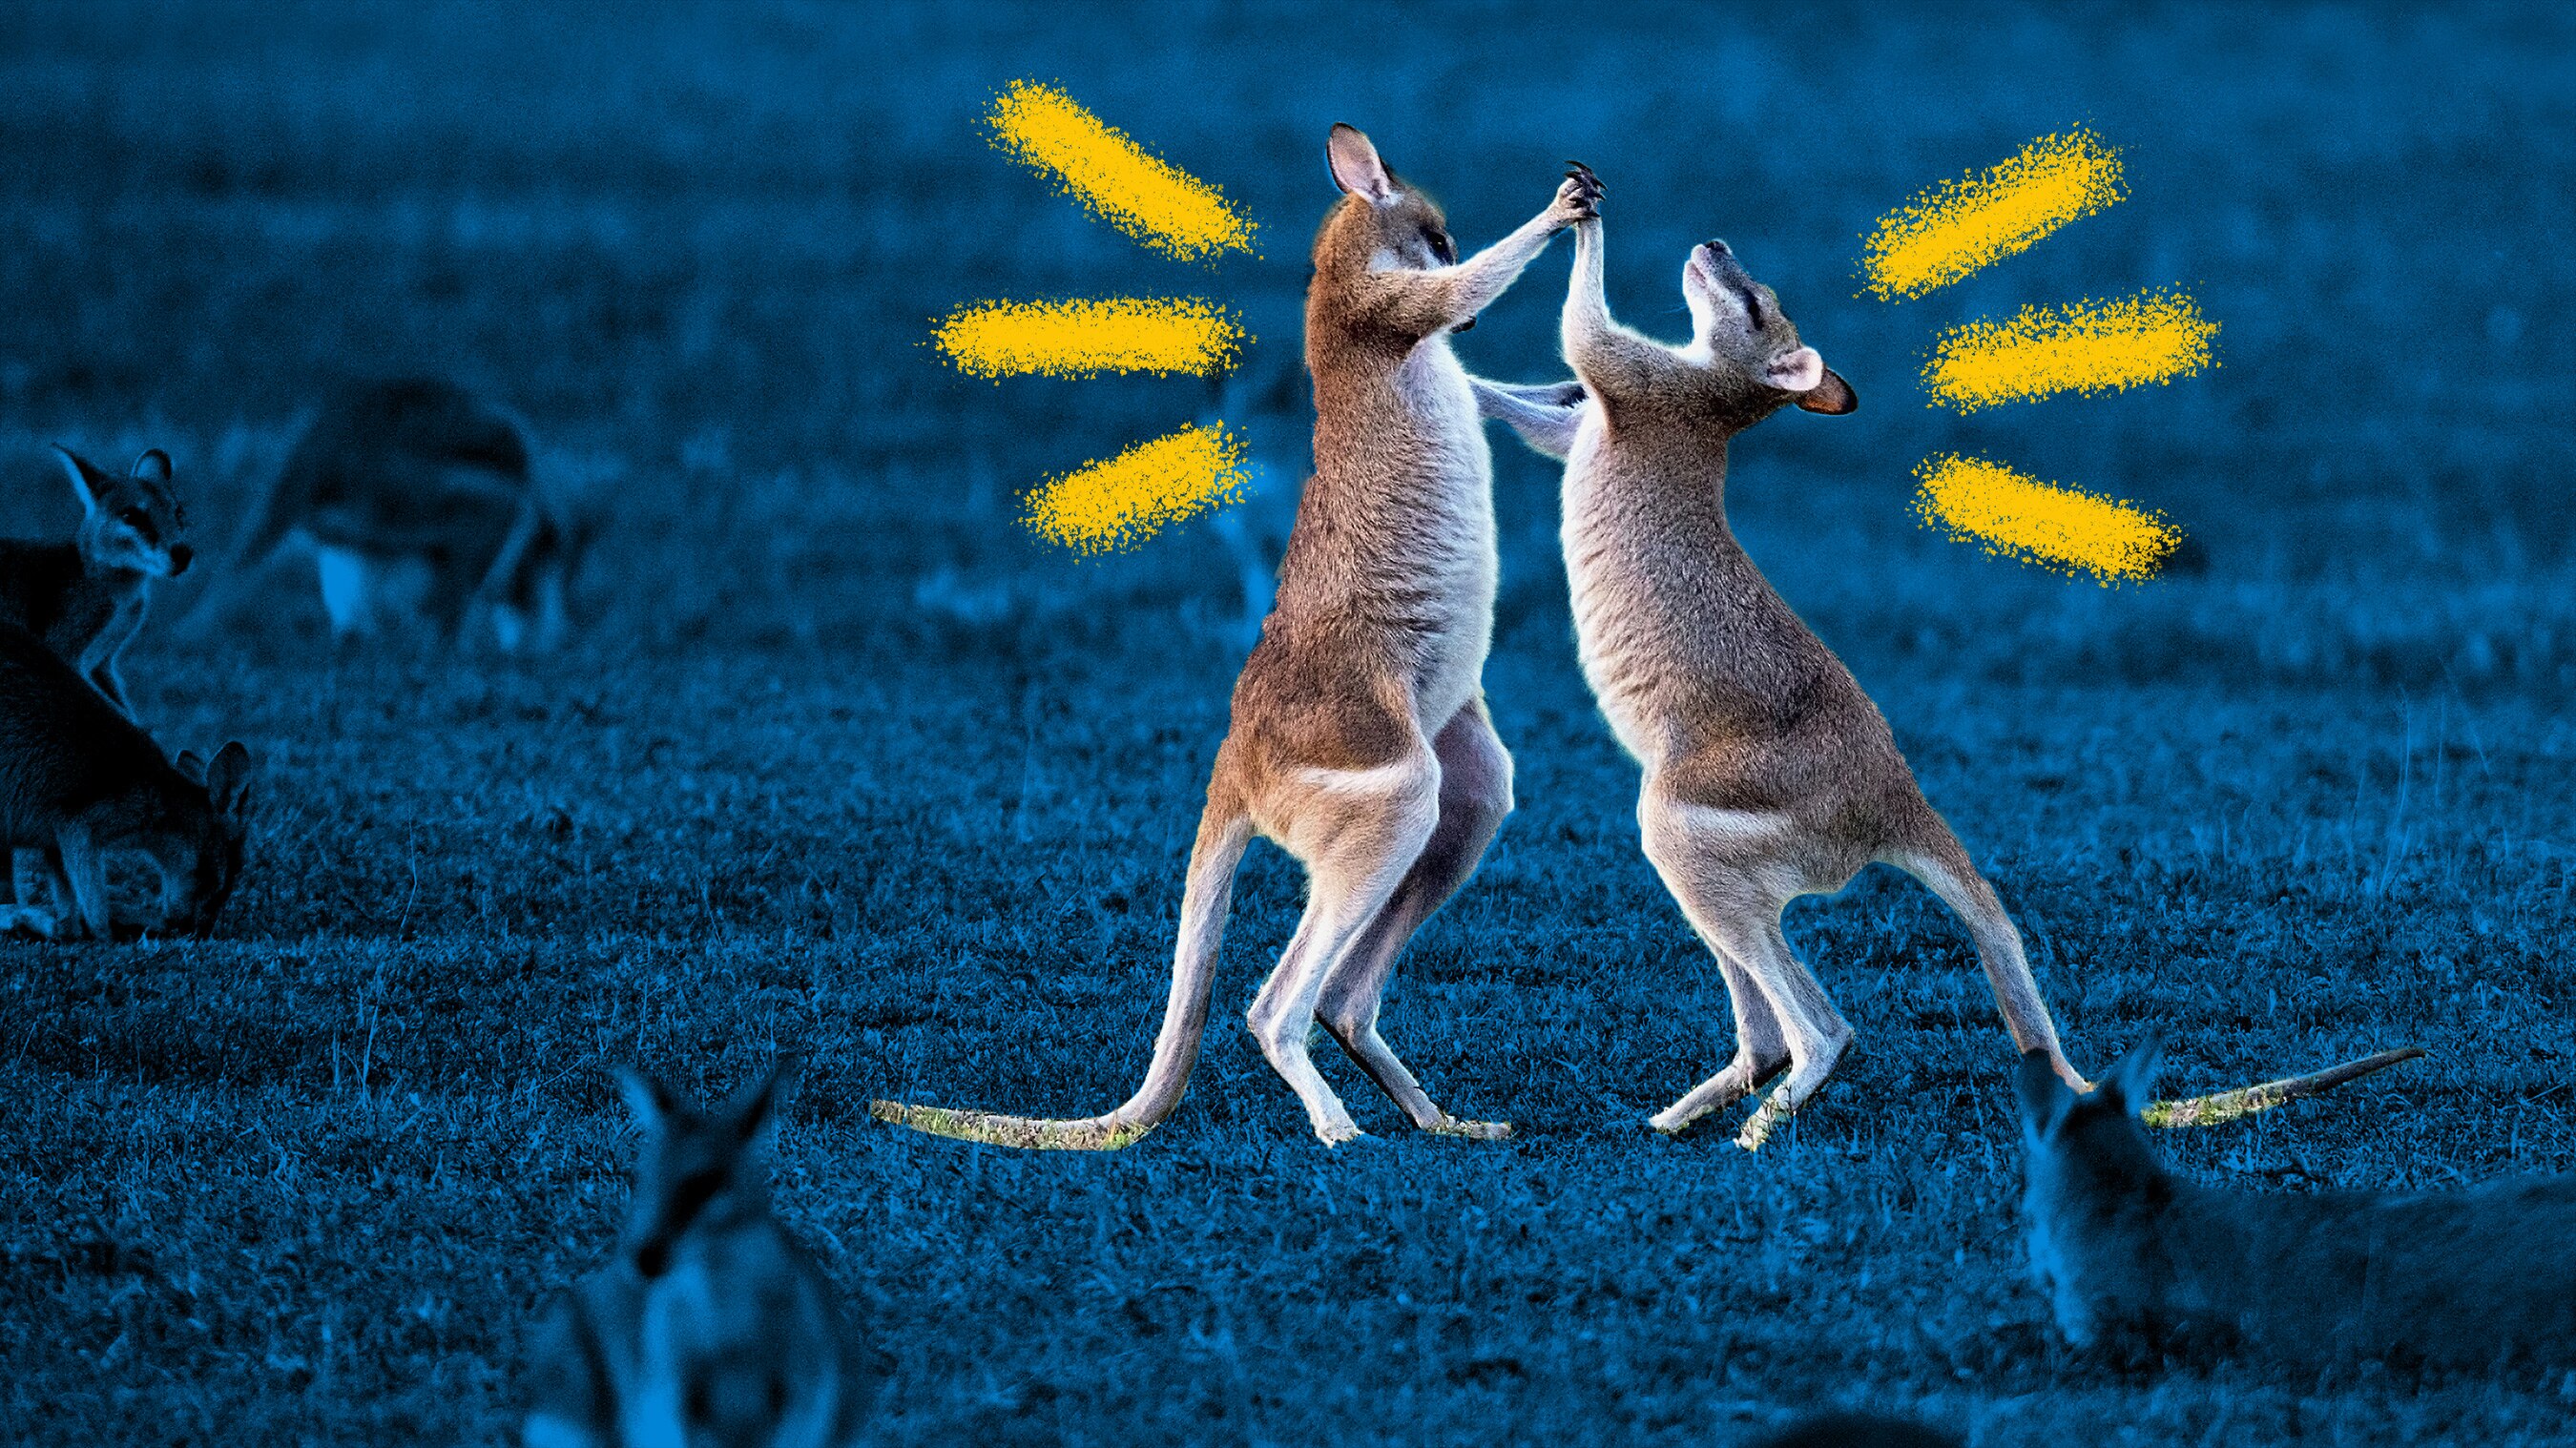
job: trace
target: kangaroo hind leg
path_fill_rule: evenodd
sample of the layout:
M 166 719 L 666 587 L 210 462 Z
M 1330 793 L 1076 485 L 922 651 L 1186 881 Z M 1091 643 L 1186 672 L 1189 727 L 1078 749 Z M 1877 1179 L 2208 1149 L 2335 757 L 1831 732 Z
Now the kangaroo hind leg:
M 1307 906 L 1295 934 L 1249 1009 L 1249 1024 L 1266 1058 L 1297 1093 L 1319 1138 L 1333 1146 L 1363 1135 L 1313 1064 L 1307 1049 L 1321 988 L 1383 910 L 1432 837 L 1437 819 L 1438 765 L 1427 749 L 1387 765 L 1362 770 L 1309 770 L 1282 842 L 1305 864 L 1310 876 Z
M 1512 806 L 1510 757 L 1493 729 L 1481 700 L 1472 700 L 1435 735 L 1432 746 L 1440 765 L 1437 820 L 1430 838 L 1388 902 L 1352 948 L 1322 981 L 1317 1014 L 1328 1031 L 1419 1129 L 1491 1141 L 1509 1135 L 1509 1123 L 1456 1119 L 1436 1105 L 1380 1034 L 1378 1024 L 1384 991 L 1395 961 L 1416 929 L 1468 880 Z

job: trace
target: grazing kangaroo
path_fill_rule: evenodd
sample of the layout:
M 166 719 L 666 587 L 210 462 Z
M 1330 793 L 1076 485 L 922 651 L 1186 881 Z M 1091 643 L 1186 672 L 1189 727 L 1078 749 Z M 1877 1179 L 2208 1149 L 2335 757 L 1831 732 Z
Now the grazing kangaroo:
M 26 928 L 52 939 L 64 935 L 73 916 L 96 939 L 111 939 L 114 925 L 106 863 L 113 852 L 138 851 L 150 860 L 159 877 L 159 899 L 150 927 L 207 933 L 238 880 L 245 856 L 250 760 L 241 743 L 229 742 L 207 763 L 185 752 L 175 762 L 36 636 L 13 625 L 0 624 L 0 827 L 12 852 L 15 904 L 0 908 L 0 928 Z M 50 890 L 52 905 L 38 902 Z
M 2309 1363 L 2395 1357 L 2474 1367 L 2525 1357 L 2554 1367 L 2576 1365 L 2576 1176 L 2501 1181 L 2460 1192 L 2283 1194 L 2209 1189 L 2179 1177 L 2157 1160 L 2137 1114 L 2152 1088 L 2160 1054 L 2151 1041 L 2123 1056 L 2094 1093 L 2078 1096 L 2061 1082 L 2043 1056 L 2025 1056 L 2017 1081 L 2027 1158 L 2026 1200 L 2032 1268 L 2051 1298 L 2058 1323 L 2072 1343 L 2235 1339 L 2268 1356 Z
M 1857 398 L 1719 240 L 1691 249 L 1681 282 L 1694 330 L 1689 345 L 1670 348 L 1614 322 L 1605 304 L 1602 221 L 1580 221 L 1560 341 L 1586 396 L 1574 406 L 1550 406 L 1541 389 L 1480 388 L 1480 405 L 1544 453 L 1563 459 L 1562 536 L 1583 671 L 1619 741 L 1643 766 L 1639 813 L 1644 852 L 1718 962 L 1730 995 L 1739 1046 L 1731 1063 L 1651 1120 L 1669 1134 L 1783 1076 L 1735 1138 L 1751 1151 L 1816 1092 L 1853 1037 L 1814 975 L 1792 955 L 1779 923 L 1793 897 L 1837 891 L 1871 862 L 1889 863 L 1921 880 L 1966 922 L 2012 1037 L 2079 1090 L 2086 1084 L 2062 1051 L 2015 927 L 1953 833 L 1923 797 L 1882 716 L 1842 663 L 1772 589 L 1731 533 L 1723 506 L 1729 439 L 1786 405 L 1831 415 L 1853 412 Z M 2297 1078 L 2174 1106 L 2191 1120 L 2215 1120 L 2325 1088 L 2317 1078 Z
M 626 1224 L 613 1261 L 581 1282 L 546 1320 L 533 1347 L 532 1406 L 522 1431 L 526 1448 L 644 1448 L 649 1445 L 760 1445 L 766 1448 L 832 1448 L 857 1442 L 875 1383 L 849 1345 L 829 1282 L 772 1216 L 768 1204 L 767 1159 L 760 1147 L 795 1070 L 792 1059 L 710 1115 L 648 1075 L 623 1071 L 620 1083 L 645 1136 Z
M 457 637 L 476 605 L 489 602 L 495 639 L 504 651 L 552 648 L 565 629 L 564 590 L 585 541 L 580 530 L 553 514 L 534 483 L 527 439 L 521 426 L 486 400 L 444 379 L 405 379 L 354 385 L 335 396 L 306 431 L 240 533 L 209 591 L 182 624 L 200 636 L 238 602 L 291 537 L 306 537 L 315 545 L 321 597 L 336 635 L 369 635 L 387 618 L 426 614 L 443 637 Z
M 935 1133 L 1019 1146 L 1106 1149 L 1127 1145 L 1166 1118 L 1179 1101 L 1201 1039 L 1236 866 L 1256 830 L 1306 865 L 1310 892 L 1299 927 L 1248 1012 L 1261 1052 L 1300 1097 L 1317 1137 L 1336 1145 L 1363 1134 L 1309 1059 L 1308 1036 L 1318 1020 L 1419 1129 L 1475 1137 L 1502 1137 L 1508 1125 L 1455 1119 L 1434 1103 L 1378 1031 L 1380 999 L 1395 958 L 1419 925 L 1468 878 L 1511 805 L 1511 761 L 1488 720 L 1479 681 L 1490 638 L 1498 568 L 1489 457 L 1470 380 L 1446 340 L 1504 292 L 1559 228 L 1591 213 L 1590 182 L 1569 177 L 1543 212 L 1483 252 L 1459 263 L 1440 209 L 1390 172 L 1363 133 L 1340 124 L 1327 141 L 1328 168 L 1344 194 L 1318 230 L 1304 338 L 1315 394 L 1314 477 L 1305 488 L 1279 573 L 1276 602 L 1238 679 L 1188 869 L 1168 1002 L 1144 1084 L 1115 1111 L 1079 1121 L 1036 1120 L 876 1102 L 878 1117 Z
M 185 574 L 194 552 L 184 540 L 185 514 L 172 488 L 170 458 L 157 448 L 142 453 L 125 477 L 111 475 L 59 444 L 56 449 L 84 514 L 73 541 L 53 543 L 14 539 L 0 540 L 0 620 L 35 634 L 123 714 L 132 715 L 117 666 L 122 652 L 139 631 L 149 610 L 151 582 Z

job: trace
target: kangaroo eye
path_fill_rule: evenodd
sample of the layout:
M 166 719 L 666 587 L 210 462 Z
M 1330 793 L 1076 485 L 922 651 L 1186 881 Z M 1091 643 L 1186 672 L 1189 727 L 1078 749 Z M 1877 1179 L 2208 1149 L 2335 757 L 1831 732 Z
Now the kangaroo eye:
M 1426 229 L 1423 234 L 1425 241 L 1433 255 L 1445 265 L 1455 263 L 1455 253 L 1452 239 L 1444 230 Z
M 123 510 L 117 515 L 120 521 L 130 527 L 139 529 L 149 522 L 147 513 L 140 509 L 130 507 Z

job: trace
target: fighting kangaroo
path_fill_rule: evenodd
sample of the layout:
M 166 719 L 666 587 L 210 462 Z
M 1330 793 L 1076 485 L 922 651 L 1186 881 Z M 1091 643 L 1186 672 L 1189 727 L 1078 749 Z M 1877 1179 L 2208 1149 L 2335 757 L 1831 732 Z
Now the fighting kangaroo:
M 1479 681 L 1491 634 L 1498 566 L 1488 450 L 1471 381 L 1447 342 L 1508 288 L 1557 230 L 1591 213 L 1591 182 L 1570 176 L 1544 211 L 1486 250 L 1460 263 L 1440 209 L 1390 171 L 1361 131 L 1338 124 L 1327 142 L 1328 167 L 1344 196 L 1327 214 L 1314 245 L 1304 336 L 1316 407 L 1314 464 L 1279 571 L 1275 602 L 1233 692 L 1231 729 L 1218 750 L 1186 879 L 1169 999 L 1144 1085 L 1115 1111 L 1082 1120 L 1040 1120 L 876 1102 L 877 1117 L 939 1134 L 1020 1146 L 1107 1149 L 1132 1143 L 1176 1108 L 1201 1041 L 1235 868 L 1256 831 L 1307 866 L 1310 894 L 1298 928 L 1248 1013 L 1260 1050 L 1301 1098 L 1318 1138 L 1334 1146 L 1364 1134 L 1309 1059 L 1308 1034 L 1318 1020 L 1419 1129 L 1485 1139 L 1506 1135 L 1507 1124 L 1457 1119 L 1436 1105 L 1378 1031 L 1379 1000 L 1396 957 L 1418 926 L 1468 878 L 1512 804 L 1510 758 L 1489 722 Z

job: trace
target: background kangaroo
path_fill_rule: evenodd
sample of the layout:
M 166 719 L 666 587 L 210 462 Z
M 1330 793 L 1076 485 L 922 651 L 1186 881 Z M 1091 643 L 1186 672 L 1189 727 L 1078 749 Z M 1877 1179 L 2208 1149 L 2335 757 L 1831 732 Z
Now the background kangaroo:
M 0 826 L 12 851 L 16 903 L 0 917 L 8 925 L 55 937 L 73 913 L 91 936 L 107 940 L 114 932 L 106 862 L 115 852 L 137 851 L 150 860 L 159 877 L 158 909 L 148 925 L 207 933 L 239 878 L 245 855 L 250 760 L 244 746 L 232 741 L 202 765 L 191 753 L 167 761 L 151 739 L 31 633 L 0 623 Z
M 1547 209 L 1496 244 L 1461 264 L 1438 207 L 1392 174 L 1362 132 L 1337 124 L 1327 143 L 1328 169 L 1345 196 L 1328 213 L 1315 240 L 1304 336 L 1316 403 L 1315 462 L 1279 572 L 1276 600 L 1233 692 L 1231 729 L 1219 748 L 1188 872 L 1170 995 L 1146 1080 L 1129 1101 L 1102 1117 L 1055 1122 L 876 1103 L 878 1117 L 942 1134 L 1027 1146 L 1104 1149 L 1126 1145 L 1167 1117 L 1179 1100 L 1200 1042 L 1235 869 L 1256 830 L 1308 868 L 1309 901 L 1294 936 L 1252 1004 L 1248 1019 L 1265 1057 L 1297 1093 L 1320 1140 L 1337 1145 L 1363 1134 L 1311 1062 L 1306 1041 L 1318 1020 L 1419 1129 L 1498 1138 L 1507 1125 L 1456 1119 L 1436 1105 L 1378 1032 L 1379 1001 L 1395 958 L 1417 927 L 1467 879 L 1511 805 L 1511 760 L 1490 725 L 1480 691 L 1498 577 L 1488 452 L 1471 383 L 1446 341 L 1509 287 L 1558 229 L 1591 212 L 1591 181 L 1569 177 Z
M 655 1079 L 629 1070 L 620 1074 L 622 1088 L 644 1134 L 634 1192 L 615 1258 L 577 1286 L 543 1325 L 533 1351 L 532 1406 L 522 1434 L 527 1448 L 640 1448 L 646 1445 L 762 1445 L 766 1448 L 821 1448 L 857 1442 L 874 1388 L 873 1374 L 851 1349 L 828 1281 L 769 1212 L 764 1141 L 795 1072 L 792 1058 L 711 1114 Z
M 201 635 L 242 598 L 289 539 L 302 535 L 315 545 L 321 597 L 337 635 L 370 634 L 388 617 L 421 613 L 446 637 L 457 636 L 477 603 L 490 603 L 495 638 L 504 650 L 552 647 L 565 631 L 564 591 L 584 541 L 579 529 L 555 515 L 535 485 L 525 430 L 492 404 L 449 381 L 413 378 L 354 385 L 335 395 L 297 443 L 275 482 L 242 527 L 213 584 L 182 626 Z
M 2064 1085 L 2044 1056 L 2025 1056 L 2017 1080 L 2027 1159 L 2026 1203 L 2031 1263 L 2064 1332 L 2079 1347 L 2114 1340 L 2238 1340 L 2268 1355 L 2308 1362 L 2406 1356 L 2472 1367 L 2523 1356 L 2553 1366 L 2576 1362 L 2576 1176 L 2497 1182 L 2462 1192 L 2407 1194 L 2336 1192 L 2309 1195 L 2213 1190 L 2177 1176 L 2156 1158 L 2137 1113 L 2149 1099 L 2161 1052 L 2149 1041 L 2118 1061 L 2096 1092 L 2079 1096 Z
M 183 539 L 186 516 L 172 488 L 170 458 L 157 448 L 141 453 L 125 477 L 103 472 L 68 448 L 55 448 L 84 512 L 74 539 L 64 542 L 0 539 L 0 619 L 36 635 L 124 714 L 132 715 L 117 666 L 121 653 L 139 631 L 149 610 L 151 582 L 185 574 L 194 552 Z

